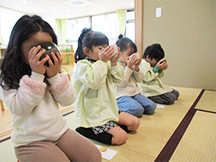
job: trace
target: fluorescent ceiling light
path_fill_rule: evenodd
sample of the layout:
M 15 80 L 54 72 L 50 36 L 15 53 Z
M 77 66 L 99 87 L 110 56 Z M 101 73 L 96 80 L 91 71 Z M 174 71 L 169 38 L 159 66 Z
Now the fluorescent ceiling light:
M 79 7 L 87 5 L 94 4 L 94 3 L 88 0 L 69 0 L 65 2 L 63 2 L 77 7 Z

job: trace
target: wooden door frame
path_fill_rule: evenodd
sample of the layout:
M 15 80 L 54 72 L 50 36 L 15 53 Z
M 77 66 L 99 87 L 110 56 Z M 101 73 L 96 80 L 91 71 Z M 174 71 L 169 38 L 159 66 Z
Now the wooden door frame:
M 135 42 L 137 46 L 137 50 L 142 56 L 143 52 L 143 10 L 144 0 L 134 0 L 134 4 L 135 18 Z

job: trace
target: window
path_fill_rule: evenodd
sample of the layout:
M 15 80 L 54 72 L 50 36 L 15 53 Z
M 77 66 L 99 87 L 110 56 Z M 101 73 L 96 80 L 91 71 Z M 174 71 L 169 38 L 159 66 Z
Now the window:
M 118 37 L 120 33 L 119 34 L 118 19 L 117 14 L 115 11 L 114 13 L 110 13 L 101 15 L 90 16 L 81 18 L 73 19 L 68 20 L 67 37 L 66 39 L 67 43 L 71 44 L 73 45 L 73 49 L 76 50 L 77 48 L 77 41 L 80 35 L 82 29 L 86 27 L 88 28 L 90 27 L 95 31 L 99 31 L 103 33 L 107 36 L 109 40 L 109 44 L 115 44 Z M 126 19 L 125 36 L 129 38 L 134 42 L 135 42 L 135 31 L 134 14 L 134 10 L 128 10 L 126 14 Z
M 126 15 L 126 23 L 125 32 L 125 36 L 129 38 L 134 42 L 135 42 L 135 25 L 134 20 L 135 18 L 134 13 L 135 15 L 134 11 L 128 11 Z
M 66 42 L 73 45 L 73 49 L 76 50 L 77 48 L 77 42 L 81 32 L 84 27 L 89 28 L 90 26 L 90 20 L 89 22 L 90 17 L 83 17 L 85 18 L 80 18 L 68 20 L 67 33 L 67 35 Z
M 11 10 L 5 8 L 1 8 L 0 6 L 0 30 L 3 41 L 5 45 L 8 45 L 9 40 L 11 32 L 13 28 L 13 27 L 17 21 L 21 17 L 24 15 L 23 13 Z
M 103 33 L 107 36 L 109 40 L 109 44 L 115 44 L 119 34 L 118 21 L 117 17 L 117 13 L 112 13 L 108 14 L 95 16 L 92 16 L 92 29 L 95 31 L 99 31 Z

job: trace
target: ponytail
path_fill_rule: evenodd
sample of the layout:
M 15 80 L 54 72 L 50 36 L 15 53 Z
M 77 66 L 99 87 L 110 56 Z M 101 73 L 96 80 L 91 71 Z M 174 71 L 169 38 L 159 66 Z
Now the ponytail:
M 116 40 L 116 45 L 119 41 L 119 40 L 123 38 L 123 35 L 121 33 L 118 37 L 117 42 Z
M 86 55 L 83 51 L 83 48 L 82 41 L 84 37 L 84 35 L 90 31 L 92 31 L 92 29 L 90 28 L 84 28 L 81 32 L 81 34 L 78 39 L 78 46 L 76 51 L 75 54 L 74 58 L 76 63 L 80 60 L 85 59 Z

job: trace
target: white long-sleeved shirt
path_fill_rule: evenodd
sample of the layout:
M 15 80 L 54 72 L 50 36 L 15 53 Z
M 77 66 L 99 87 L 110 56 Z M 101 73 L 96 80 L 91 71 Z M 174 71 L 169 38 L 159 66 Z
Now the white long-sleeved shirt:
M 58 103 L 59 103 L 63 106 L 68 106 L 72 104 L 76 97 L 76 92 L 68 78 L 65 74 L 57 74 L 53 77 L 46 80 L 50 83 L 47 85 L 44 81 L 44 75 L 33 72 L 30 77 L 26 75 L 22 77 L 19 84 L 21 86 L 17 89 L 11 89 L 7 91 L 0 87 L 0 96 L 9 109 L 11 113 L 13 119 L 12 126 L 14 127 L 14 131 L 12 133 L 11 138 L 14 144 L 14 147 L 16 147 L 37 141 L 45 140 L 54 141 L 58 140 L 69 127 L 67 123 L 65 118 L 62 117 L 59 110 Z
M 141 93 L 140 90 L 137 85 L 137 82 L 141 82 L 142 81 L 144 76 L 143 75 L 140 70 L 138 71 L 137 72 L 134 68 L 133 70 L 127 67 L 124 63 L 120 61 L 120 65 L 124 68 L 125 76 L 122 82 L 117 84 L 113 84 L 115 85 L 116 99 L 117 99 L 123 96 L 134 96 L 140 93 Z

